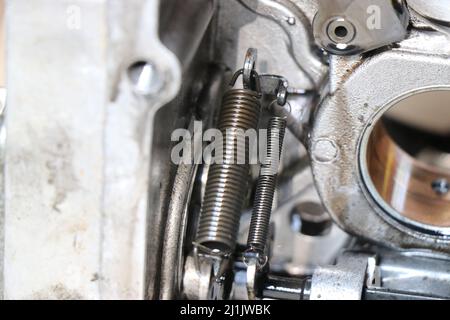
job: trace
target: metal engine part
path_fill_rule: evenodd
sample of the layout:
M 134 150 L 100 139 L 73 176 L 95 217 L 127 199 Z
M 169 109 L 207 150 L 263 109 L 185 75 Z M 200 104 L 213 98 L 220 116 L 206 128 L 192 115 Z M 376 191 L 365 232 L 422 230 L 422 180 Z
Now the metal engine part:
M 0 293 L 4 299 L 174 299 L 249 300 L 272 299 L 303 300 L 437 300 L 450 298 L 450 1 L 380 0 L 118 0 L 98 1 L 6 0 L 5 15 L 7 80 L 0 98 L 0 161 L 2 168 L 0 227 Z
M 245 89 L 232 89 L 225 94 L 220 117 L 219 128 L 225 137 L 227 130 L 234 136 L 226 136 L 224 143 L 224 154 L 219 156 L 223 156 L 224 164 L 211 164 L 207 182 L 196 242 L 213 250 L 218 249 L 233 250 L 235 245 L 239 226 L 239 214 L 242 210 L 249 173 L 249 164 L 236 165 L 237 160 L 238 136 L 238 130 L 256 129 L 259 119 L 260 106 L 259 99 L 259 93 L 253 90 Z M 248 144 L 245 144 L 245 153 L 248 153 Z

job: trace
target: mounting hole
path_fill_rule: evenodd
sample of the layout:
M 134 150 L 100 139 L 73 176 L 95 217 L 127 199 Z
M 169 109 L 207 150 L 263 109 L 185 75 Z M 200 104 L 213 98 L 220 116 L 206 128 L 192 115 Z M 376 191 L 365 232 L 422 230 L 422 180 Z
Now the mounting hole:
M 329 39 L 335 44 L 340 45 L 349 44 L 354 38 L 356 34 L 356 30 L 351 22 L 343 18 L 336 18 L 327 23 L 326 33 Z
M 135 92 L 142 95 L 149 95 L 154 93 L 159 90 L 161 85 L 156 68 L 153 64 L 147 61 L 140 60 L 134 63 L 129 66 L 127 72 L 129 80 Z
M 293 231 L 304 235 L 311 236 L 323 236 L 328 234 L 331 229 L 332 223 L 330 218 L 324 209 L 322 205 L 316 202 L 309 201 L 305 201 L 300 203 L 295 206 L 291 212 L 290 218 L 291 222 L 291 227 Z
M 342 26 L 337 26 L 334 31 L 335 35 L 340 38 L 344 38 L 348 35 L 348 31 L 346 27 Z

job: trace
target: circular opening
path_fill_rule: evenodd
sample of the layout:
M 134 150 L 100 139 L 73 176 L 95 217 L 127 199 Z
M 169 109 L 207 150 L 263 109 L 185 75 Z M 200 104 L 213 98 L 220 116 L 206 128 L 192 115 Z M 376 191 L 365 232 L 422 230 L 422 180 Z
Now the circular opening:
M 350 42 L 354 39 L 355 35 L 355 28 L 351 22 L 343 18 L 334 18 L 327 24 L 326 31 L 329 39 L 335 44 L 338 49 L 344 48 L 345 49 Z
M 293 231 L 309 236 L 323 236 L 329 233 L 332 225 L 330 218 L 323 208 L 321 204 L 314 202 L 310 202 L 302 202 L 295 206 L 291 213 L 291 227 Z
M 397 103 L 384 113 L 375 123 L 367 141 L 365 163 L 369 179 L 369 191 L 377 202 L 389 213 L 402 220 L 419 226 L 445 228 L 450 227 L 450 195 L 449 191 L 450 167 L 450 90 L 438 90 L 419 93 L 404 99 Z
M 148 95 L 154 93 L 158 91 L 160 86 L 160 82 L 157 73 L 157 71 L 154 65 L 146 61 L 137 61 L 131 65 L 128 69 L 128 77 L 132 85 L 134 90 L 138 93 L 144 95 Z
M 335 28 L 334 32 L 337 37 L 342 38 L 346 37 L 348 35 L 348 31 L 346 27 L 342 26 L 339 26 Z

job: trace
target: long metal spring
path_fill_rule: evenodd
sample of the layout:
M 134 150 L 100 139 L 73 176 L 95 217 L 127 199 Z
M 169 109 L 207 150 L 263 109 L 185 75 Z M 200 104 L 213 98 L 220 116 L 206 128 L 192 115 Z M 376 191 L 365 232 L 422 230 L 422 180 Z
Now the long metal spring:
M 245 160 L 243 164 L 238 163 L 238 151 L 242 152 L 242 144 L 238 143 L 238 136 L 244 131 L 251 129 L 256 129 L 259 121 L 260 108 L 259 93 L 246 89 L 231 89 L 225 94 L 219 121 L 219 128 L 224 138 L 223 145 L 222 164 L 212 164 L 209 171 L 199 225 L 196 242 L 212 250 L 216 249 L 225 252 L 233 251 L 235 246 L 239 227 L 240 216 L 246 195 L 249 172 L 249 162 L 247 158 L 249 146 L 245 142 Z
M 272 117 L 269 121 L 267 143 L 267 153 L 265 161 L 262 163 L 258 180 L 248 237 L 247 244 L 247 249 L 264 255 L 266 245 L 269 232 L 269 226 L 273 200 L 276 186 L 278 166 L 282 150 L 284 135 L 285 135 L 286 121 L 284 117 Z

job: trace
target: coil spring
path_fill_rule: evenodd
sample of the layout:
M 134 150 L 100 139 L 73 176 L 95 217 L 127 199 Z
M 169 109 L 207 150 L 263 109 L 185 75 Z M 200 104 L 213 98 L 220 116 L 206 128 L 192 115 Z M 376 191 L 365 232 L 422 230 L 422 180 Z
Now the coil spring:
M 245 89 L 231 89 L 224 95 L 219 122 L 219 128 L 224 138 L 223 145 L 222 164 L 216 163 L 210 166 L 197 234 L 196 242 L 212 250 L 218 250 L 227 252 L 234 250 L 238 233 L 240 217 L 246 194 L 249 174 L 249 164 L 246 158 L 243 164 L 238 164 L 237 157 L 242 150 L 238 137 L 240 130 L 256 129 L 259 119 L 260 107 L 259 94 L 253 90 Z M 245 143 L 245 155 L 248 155 L 248 143 Z
M 267 152 L 265 161 L 262 163 L 258 180 L 248 237 L 247 244 L 247 250 L 260 253 L 264 255 L 269 229 L 270 219 L 277 178 L 278 163 L 280 159 L 285 131 L 286 125 L 286 120 L 282 117 L 272 117 L 269 121 L 267 143 Z

